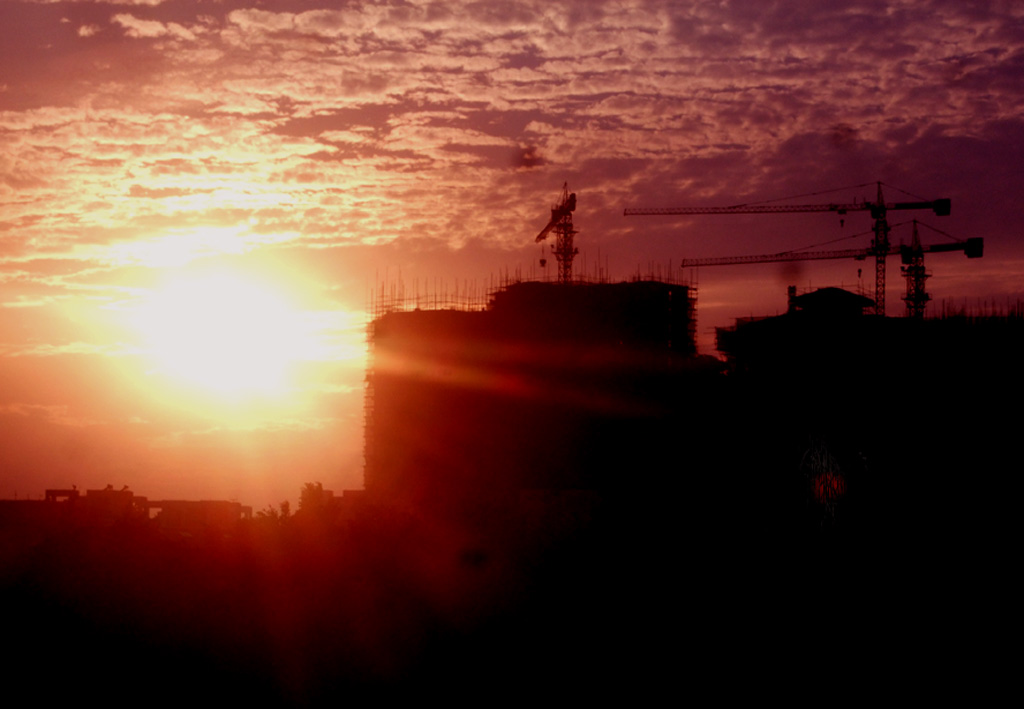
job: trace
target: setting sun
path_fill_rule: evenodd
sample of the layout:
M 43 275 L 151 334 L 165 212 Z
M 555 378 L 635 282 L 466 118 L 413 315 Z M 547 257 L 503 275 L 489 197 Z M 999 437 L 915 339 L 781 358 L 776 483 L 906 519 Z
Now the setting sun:
M 177 280 L 154 292 L 137 311 L 136 327 L 142 332 L 148 351 L 162 372 L 212 392 L 232 395 L 249 393 L 280 394 L 287 390 L 289 371 L 298 362 L 316 350 L 311 334 L 304 325 L 301 314 L 284 296 L 271 287 L 232 273 L 218 273 Z

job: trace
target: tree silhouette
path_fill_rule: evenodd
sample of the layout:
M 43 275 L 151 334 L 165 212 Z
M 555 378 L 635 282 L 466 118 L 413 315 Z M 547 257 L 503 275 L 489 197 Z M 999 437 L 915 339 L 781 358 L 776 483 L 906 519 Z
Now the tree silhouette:
M 325 515 L 327 511 L 327 498 L 321 482 L 314 483 L 306 483 L 303 487 L 300 493 L 299 506 L 299 511 L 305 514 L 312 516 L 321 517 Z
M 258 519 L 274 521 L 279 521 L 287 519 L 290 514 L 290 503 L 286 500 L 280 503 L 278 509 L 269 504 L 264 510 L 257 511 L 256 515 Z

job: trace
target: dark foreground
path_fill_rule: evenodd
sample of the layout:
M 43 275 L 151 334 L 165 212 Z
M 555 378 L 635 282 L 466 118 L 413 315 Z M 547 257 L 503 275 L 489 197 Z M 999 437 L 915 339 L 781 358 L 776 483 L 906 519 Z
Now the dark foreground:
M 845 325 L 826 340 L 828 356 L 812 353 L 811 343 L 745 371 L 686 373 L 642 395 L 668 413 L 577 416 L 575 463 L 585 474 L 550 487 L 499 488 L 499 494 L 453 496 L 451 489 L 402 499 L 368 498 L 345 510 L 248 520 L 226 534 L 172 536 L 142 522 L 52 526 L 43 534 L 6 533 L 0 552 L 0 601 L 4 610 L 5 678 L 54 698 L 104 697 L 109 703 L 243 701 L 283 705 L 324 704 L 414 690 L 418 696 L 489 703 L 512 697 L 654 701 L 692 697 L 915 697 L 937 693 L 977 698 L 1006 680 L 1011 653 L 998 650 L 1013 634 L 1012 582 L 1017 556 L 1016 485 L 1021 337 L 919 339 L 884 358 Z M 523 437 L 502 448 L 514 456 Z M 819 344 L 829 330 L 809 330 Z M 444 472 L 424 470 L 431 481 Z
M 54 697 L 105 697 L 116 705 L 152 700 L 251 701 L 267 704 L 315 704 L 406 690 L 479 702 L 518 695 L 646 700 L 707 689 L 725 696 L 783 692 L 853 691 L 880 680 L 960 676 L 984 634 L 1006 623 L 1003 602 L 1009 575 L 1005 526 L 988 518 L 1000 505 L 974 484 L 955 484 L 962 471 L 933 469 L 927 485 L 893 475 L 881 483 L 870 470 L 848 475 L 845 494 L 828 505 L 815 498 L 807 474 L 791 478 L 792 489 L 774 489 L 740 466 L 712 480 L 677 481 L 661 490 L 551 493 L 509 508 L 491 507 L 474 517 L 370 506 L 349 517 L 245 521 L 233 535 L 173 539 L 139 523 L 63 529 L 26 547 L 5 547 L 2 582 L 7 676 Z

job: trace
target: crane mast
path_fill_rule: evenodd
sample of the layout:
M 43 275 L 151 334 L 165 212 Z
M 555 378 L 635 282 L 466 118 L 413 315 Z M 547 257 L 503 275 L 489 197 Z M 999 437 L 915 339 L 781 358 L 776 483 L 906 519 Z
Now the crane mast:
M 745 204 L 723 207 L 628 208 L 624 210 L 624 216 L 700 215 L 775 213 L 833 212 L 842 215 L 854 211 L 869 211 L 873 220 L 873 240 L 867 255 L 874 255 L 876 263 L 875 274 L 875 312 L 879 315 L 885 315 L 885 285 L 886 257 L 890 254 L 889 229 L 887 218 L 888 211 L 930 209 L 938 216 L 949 216 L 952 201 L 947 198 L 928 201 L 900 202 L 887 203 L 884 199 L 881 182 L 877 182 L 877 200 L 863 202 L 791 205 Z M 843 258 L 847 256 L 835 256 L 826 258 Z
M 534 240 L 538 243 L 544 240 L 551 231 L 555 231 L 556 241 L 553 251 L 558 264 L 558 282 L 565 284 L 572 282 L 572 263 L 579 250 L 574 246 L 574 235 L 578 233 L 573 227 L 572 214 L 576 206 L 576 194 L 568 192 L 567 183 L 564 183 L 559 202 L 551 208 L 551 219 Z
M 970 238 L 963 242 L 922 246 L 918 232 L 918 222 L 914 219 L 912 242 L 909 247 L 903 246 L 899 247 L 902 263 L 902 271 L 906 281 L 906 293 L 903 298 L 906 304 L 908 317 L 923 318 L 925 308 L 931 297 L 925 290 L 925 280 L 932 275 L 925 270 L 923 257 L 925 253 L 962 251 L 967 258 L 978 258 L 983 256 L 983 238 Z
M 923 318 L 926 305 L 931 298 L 925 289 L 925 282 L 930 275 L 925 269 L 923 256 L 924 250 L 920 241 L 916 220 L 914 220 L 911 247 L 904 252 L 902 271 L 906 279 L 906 291 L 904 297 L 908 316 L 917 319 Z

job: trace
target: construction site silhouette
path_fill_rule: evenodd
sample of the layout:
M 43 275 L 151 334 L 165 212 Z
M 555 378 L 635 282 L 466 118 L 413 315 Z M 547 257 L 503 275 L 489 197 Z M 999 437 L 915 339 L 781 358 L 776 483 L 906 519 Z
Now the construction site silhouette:
M 724 361 L 696 354 L 694 291 L 687 285 L 641 280 L 622 283 L 512 283 L 496 291 L 485 310 L 381 308 L 370 326 L 371 363 L 367 378 L 365 488 L 337 496 L 312 483 L 304 487 L 298 510 L 270 509 L 252 515 L 240 508 L 167 502 L 144 505 L 128 491 L 53 490 L 46 501 L 6 501 L 0 505 L 0 580 L 18 676 L 41 682 L 59 671 L 69 696 L 115 670 L 117 691 L 189 698 L 200 688 L 213 697 L 302 705 L 354 696 L 352 691 L 404 687 L 490 697 L 557 689 L 582 697 L 656 698 L 683 679 L 711 683 L 756 656 L 762 670 L 779 664 L 773 652 L 779 637 L 787 637 L 789 672 L 805 667 L 823 645 L 837 662 L 854 662 L 862 641 L 894 622 L 923 642 L 939 633 L 932 614 L 952 591 L 945 579 L 954 569 L 984 577 L 997 549 L 977 542 L 993 537 L 980 476 L 998 469 L 1014 422 L 989 404 L 999 391 L 1019 391 L 1024 319 L 1018 309 L 987 317 L 885 318 L 873 314 L 873 300 L 834 289 L 792 296 L 789 313 L 741 322 L 717 334 Z

